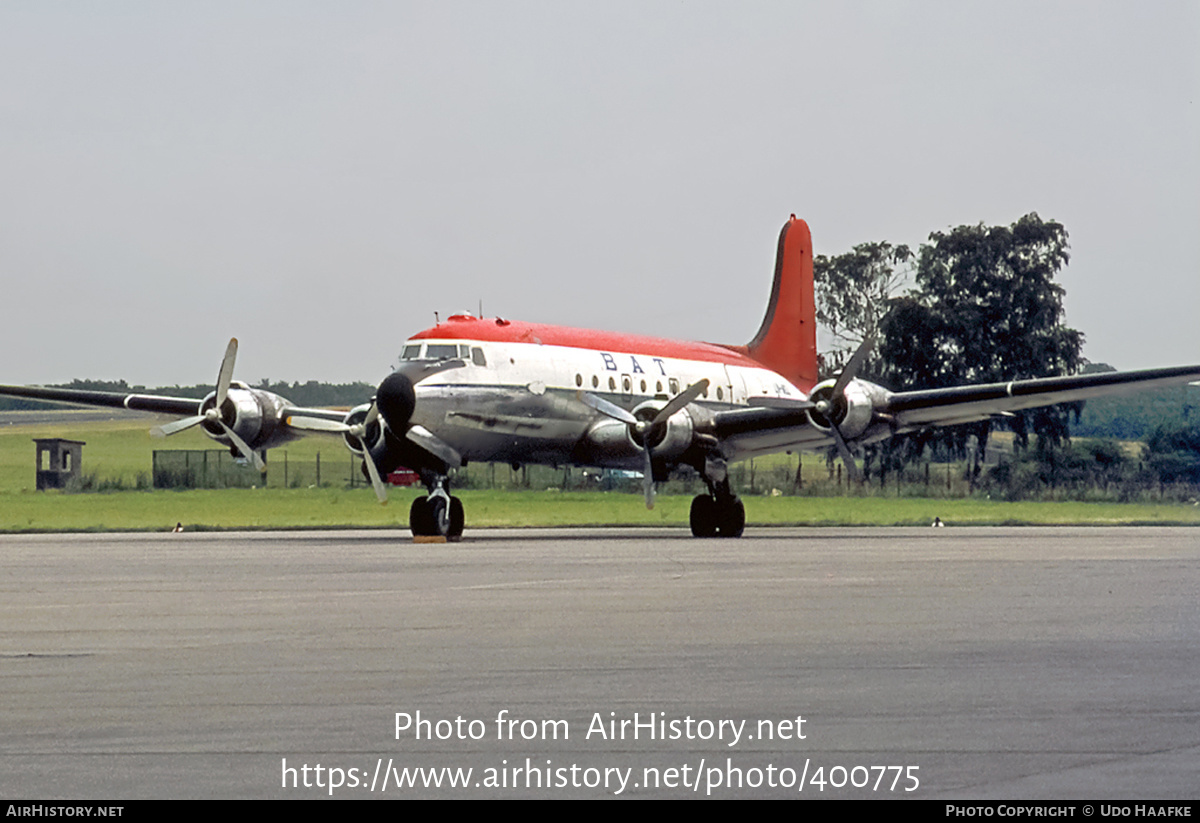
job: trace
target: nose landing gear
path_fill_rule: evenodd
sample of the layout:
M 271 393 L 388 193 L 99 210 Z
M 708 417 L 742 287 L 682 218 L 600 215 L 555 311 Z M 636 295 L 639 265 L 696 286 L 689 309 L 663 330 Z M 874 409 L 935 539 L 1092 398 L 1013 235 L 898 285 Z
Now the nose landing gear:
M 462 538 L 465 522 L 464 508 L 460 499 L 448 494 L 448 479 L 439 475 L 428 486 L 428 497 L 414 499 L 410 508 L 410 528 L 414 537 L 442 537 L 453 542 Z
M 745 526 L 745 515 L 744 504 L 730 489 L 725 461 L 711 456 L 706 461 L 702 475 L 710 493 L 696 496 L 692 501 L 689 520 L 693 537 L 741 537 Z
M 693 499 L 690 512 L 690 524 L 693 537 L 740 537 L 743 533 L 745 525 L 745 512 L 743 502 L 735 495 L 730 494 L 726 488 L 724 494 L 719 492 L 715 495 L 701 494 Z

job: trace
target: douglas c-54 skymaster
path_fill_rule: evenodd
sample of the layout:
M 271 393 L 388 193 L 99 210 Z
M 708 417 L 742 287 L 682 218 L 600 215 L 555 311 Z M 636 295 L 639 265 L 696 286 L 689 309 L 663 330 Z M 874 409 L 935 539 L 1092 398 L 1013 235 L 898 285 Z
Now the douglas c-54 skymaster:
M 406 341 L 395 369 L 381 382 L 372 401 L 346 412 L 296 407 L 280 396 L 231 380 L 237 345 L 231 340 L 220 368 L 216 388 L 204 400 L 0 385 L 0 394 L 183 415 L 151 432 L 162 437 L 195 426 L 263 469 L 261 452 L 311 431 L 341 434 L 350 450 L 360 455 L 380 501 L 387 499 L 381 476 L 402 465 L 418 472 L 428 493 L 411 504 L 410 523 L 414 535 L 459 537 L 465 525 L 462 502 L 449 494 L 449 471 L 470 461 L 584 466 L 642 470 L 647 506 L 653 506 L 654 483 L 679 465 L 692 466 L 709 489 L 691 502 L 690 523 L 694 536 L 741 536 L 745 521 L 744 505 L 729 487 L 727 464 L 777 451 L 837 447 L 852 476 L 858 474 L 849 446 L 927 427 L 968 423 L 1006 412 L 1199 380 L 1200 366 L 1048 378 L 897 393 L 855 377 L 871 343 L 864 344 L 837 378 L 818 382 L 812 248 L 808 225 L 793 216 L 781 229 L 771 299 L 759 332 L 747 346 L 717 345 L 456 315 Z

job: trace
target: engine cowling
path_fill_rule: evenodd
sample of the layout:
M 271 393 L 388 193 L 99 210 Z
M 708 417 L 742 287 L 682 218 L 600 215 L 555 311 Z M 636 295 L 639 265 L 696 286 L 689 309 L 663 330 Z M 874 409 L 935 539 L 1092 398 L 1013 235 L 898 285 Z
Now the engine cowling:
M 289 401 L 271 392 L 251 388 L 240 382 L 233 382 L 230 386 L 224 401 L 219 408 L 220 420 L 237 434 L 252 450 L 259 451 L 273 447 L 296 438 L 282 423 L 282 410 L 290 405 Z M 201 429 L 212 439 L 227 446 L 235 446 L 227 434 L 215 420 L 207 419 L 200 423 Z M 216 392 L 212 392 L 201 401 L 198 414 L 202 415 L 216 407 Z
M 384 430 L 377 416 L 366 428 L 362 440 L 366 442 L 367 448 L 373 451 L 384 444 Z M 353 408 L 345 417 L 344 422 L 346 426 L 353 427 L 361 425 L 367 418 L 370 408 L 370 404 L 363 404 Z M 353 453 L 361 456 L 363 453 L 362 442 L 353 434 L 346 432 L 343 437 L 346 446 Z
M 810 400 L 817 404 L 817 408 L 808 410 L 813 425 L 828 432 L 835 424 L 844 438 L 850 439 L 863 435 L 875 419 L 875 409 L 884 407 L 886 400 L 886 390 L 875 384 L 856 379 L 849 381 L 840 397 L 833 394 L 836 381 L 831 379 L 816 385 L 810 395 Z
M 608 417 L 598 421 L 590 428 L 586 438 L 590 450 L 584 459 L 606 464 L 614 458 L 623 459 L 637 459 L 644 450 L 643 437 L 632 425 Z M 650 445 L 655 460 L 662 460 L 669 464 L 673 463 L 687 450 L 694 440 L 696 428 L 695 422 L 689 410 L 685 409 L 668 418 L 663 424 L 650 430 Z M 651 421 L 663 406 L 661 402 L 647 401 L 634 409 L 632 413 L 638 420 Z
M 695 425 L 692 417 L 686 408 L 677 412 L 660 425 L 651 428 L 648 433 L 649 445 L 655 458 L 670 462 L 682 455 L 692 443 L 695 435 Z M 632 414 L 640 420 L 652 421 L 659 412 L 666 404 L 660 401 L 646 401 L 633 409 Z M 645 447 L 643 435 L 632 428 L 627 426 L 626 431 L 629 442 L 639 450 Z

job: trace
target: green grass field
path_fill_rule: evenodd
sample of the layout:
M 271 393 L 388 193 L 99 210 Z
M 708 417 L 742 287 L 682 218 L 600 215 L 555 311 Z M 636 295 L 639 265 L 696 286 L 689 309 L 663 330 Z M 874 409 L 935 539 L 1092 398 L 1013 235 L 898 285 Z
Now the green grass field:
M 85 441 L 83 471 L 133 488 L 139 474 L 149 476 L 152 450 L 166 445 L 146 435 L 152 421 L 123 421 L 0 426 L 0 532 L 168 530 L 179 521 L 189 530 L 314 528 L 406 528 L 409 504 L 417 491 L 393 488 L 389 505 L 381 507 L 368 487 L 347 488 L 343 479 L 317 487 L 169 491 L 157 490 L 88 493 L 34 492 L 34 437 L 63 437 Z M 1074 502 L 1008 502 L 974 498 L 892 496 L 876 491 L 852 496 L 798 496 L 744 495 L 749 525 L 928 525 L 936 515 L 949 525 L 1044 524 L 1200 524 L 1200 507 L 1193 504 L 1133 504 Z M 465 502 L 468 528 L 583 525 L 684 526 L 688 523 L 689 494 L 660 494 L 654 511 L 646 511 L 640 494 L 596 491 L 564 492 L 541 485 L 526 490 L 466 489 L 458 492 Z M 314 437 L 287 446 L 288 457 L 297 467 L 320 453 L 327 466 L 341 468 L 344 476 L 351 464 L 349 454 L 335 437 Z M 777 460 L 757 461 L 756 487 L 766 489 L 795 470 L 795 457 L 779 456 Z M 171 437 L 169 448 L 210 448 L 212 443 L 196 430 Z M 805 461 L 805 476 L 815 479 L 823 474 L 823 458 L 815 455 Z M 282 461 L 281 449 L 270 454 L 275 467 Z

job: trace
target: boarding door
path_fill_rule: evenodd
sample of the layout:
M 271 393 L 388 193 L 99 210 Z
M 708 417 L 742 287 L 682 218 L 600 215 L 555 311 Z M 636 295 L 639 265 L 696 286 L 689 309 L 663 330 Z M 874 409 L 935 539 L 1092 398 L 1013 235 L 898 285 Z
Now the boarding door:
M 746 404 L 747 390 L 743 374 L 740 369 L 732 368 L 728 365 L 724 365 L 724 369 L 726 377 L 725 393 L 727 402 L 739 404 Z

